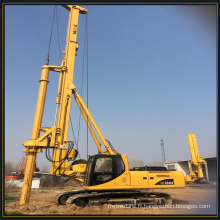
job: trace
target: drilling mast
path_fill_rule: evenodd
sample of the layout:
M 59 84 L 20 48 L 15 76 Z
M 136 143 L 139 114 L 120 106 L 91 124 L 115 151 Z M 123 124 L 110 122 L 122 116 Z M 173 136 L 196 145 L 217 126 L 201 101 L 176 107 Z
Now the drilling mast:
M 43 65 L 42 69 L 38 97 L 32 132 L 31 139 L 23 144 L 25 148 L 24 150 L 28 155 L 24 180 L 20 201 L 20 205 L 29 203 L 32 179 L 33 179 L 34 167 L 37 153 L 42 151 L 43 148 L 53 148 L 53 161 L 60 161 L 68 153 L 67 144 L 72 144 L 67 139 L 69 120 L 72 92 L 71 86 L 73 82 L 75 58 L 78 47 L 77 36 L 78 22 L 79 14 L 86 14 L 88 10 L 77 5 L 66 5 L 64 6 L 69 12 L 69 18 L 66 42 L 66 46 L 63 59 L 60 66 Z M 45 128 L 41 127 L 44 110 L 45 101 L 50 70 L 59 74 L 59 80 L 57 96 L 57 110 L 56 123 L 53 127 Z M 65 171 L 68 171 L 70 164 L 65 160 L 59 170 L 57 170 L 58 162 L 54 162 L 51 170 L 51 174 L 55 171 L 60 174 Z M 73 148 L 69 157 L 75 158 L 77 153 L 75 149 Z M 44 134 L 40 136 L 40 132 L 44 132 Z

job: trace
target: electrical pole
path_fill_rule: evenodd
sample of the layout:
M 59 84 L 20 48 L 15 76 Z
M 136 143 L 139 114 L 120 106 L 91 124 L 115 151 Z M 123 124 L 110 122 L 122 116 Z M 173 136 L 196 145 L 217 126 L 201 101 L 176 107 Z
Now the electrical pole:
M 160 141 L 161 148 L 162 156 L 162 162 L 164 166 L 166 160 L 165 157 L 164 143 L 164 139 L 161 138 Z

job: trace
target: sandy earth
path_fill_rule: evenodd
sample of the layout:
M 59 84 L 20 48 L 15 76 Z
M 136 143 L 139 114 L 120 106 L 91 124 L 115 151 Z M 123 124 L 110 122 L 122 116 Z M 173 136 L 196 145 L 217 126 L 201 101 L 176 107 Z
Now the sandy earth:
M 59 206 L 54 203 L 54 199 L 57 194 L 66 191 L 79 190 L 83 189 L 79 186 L 51 187 L 42 187 L 38 189 L 32 189 L 31 193 L 30 202 L 28 205 L 24 205 L 20 206 L 19 201 L 13 202 L 9 202 L 5 203 L 5 210 L 9 213 L 16 211 L 20 212 L 26 215 L 69 215 L 84 215 L 82 216 L 91 215 L 131 215 L 147 216 L 152 215 L 198 215 L 217 215 L 216 202 L 216 197 L 217 193 L 215 184 L 190 184 L 192 185 L 187 184 L 186 188 L 176 189 L 171 189 L 153 190 L 170 194 L 173 199 L 173 205 L 169 207 L 142 207 L 132 208 L 117 206 L 111 206 L 106 204 L 101 207 L 89 207 L 87 206 L 83 208 L 77 207 L 73 204 L 69 204 L 64 206 Z M 21 188 L 10 187 L 12 188 L 7 187 L 5 190 L 6 195 L 11 196 L 15 196 L 19 197 L 21 193 Z M 208 207 L 205 208 L 206 204 Z

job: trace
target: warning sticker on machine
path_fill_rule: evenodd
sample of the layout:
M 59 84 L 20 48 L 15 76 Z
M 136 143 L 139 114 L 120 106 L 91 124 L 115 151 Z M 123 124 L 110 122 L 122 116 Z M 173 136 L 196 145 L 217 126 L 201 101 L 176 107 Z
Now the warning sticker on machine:
M 77 32 L 77 25 L 74 25 L 73 28 L 73 34 L 76 34 Z

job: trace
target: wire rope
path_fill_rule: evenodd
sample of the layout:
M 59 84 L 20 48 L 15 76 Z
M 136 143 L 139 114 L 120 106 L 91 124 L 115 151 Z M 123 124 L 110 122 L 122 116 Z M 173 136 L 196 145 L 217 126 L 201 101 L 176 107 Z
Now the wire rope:
M 56 21 L 57 27 L 58 41 L 59 48 L 59 52 L 60 60 L 61 62 L 61 52 L 60 39 L 59 29 L 58 18 L 57 6 L 55 6 L 55 10 L 56 14 L 55 12 L 56 16 L 56 19 L 57 23 Z
M 49 63 L 49 59 L 50 49 L 52 37 L 54 23 L 55 13 L 56 7 L 54 7 L 53 15 L 51 27 L 50 36 L 49 40 L 48 51 L 46 61 L 46 65 L 50 64 Z

